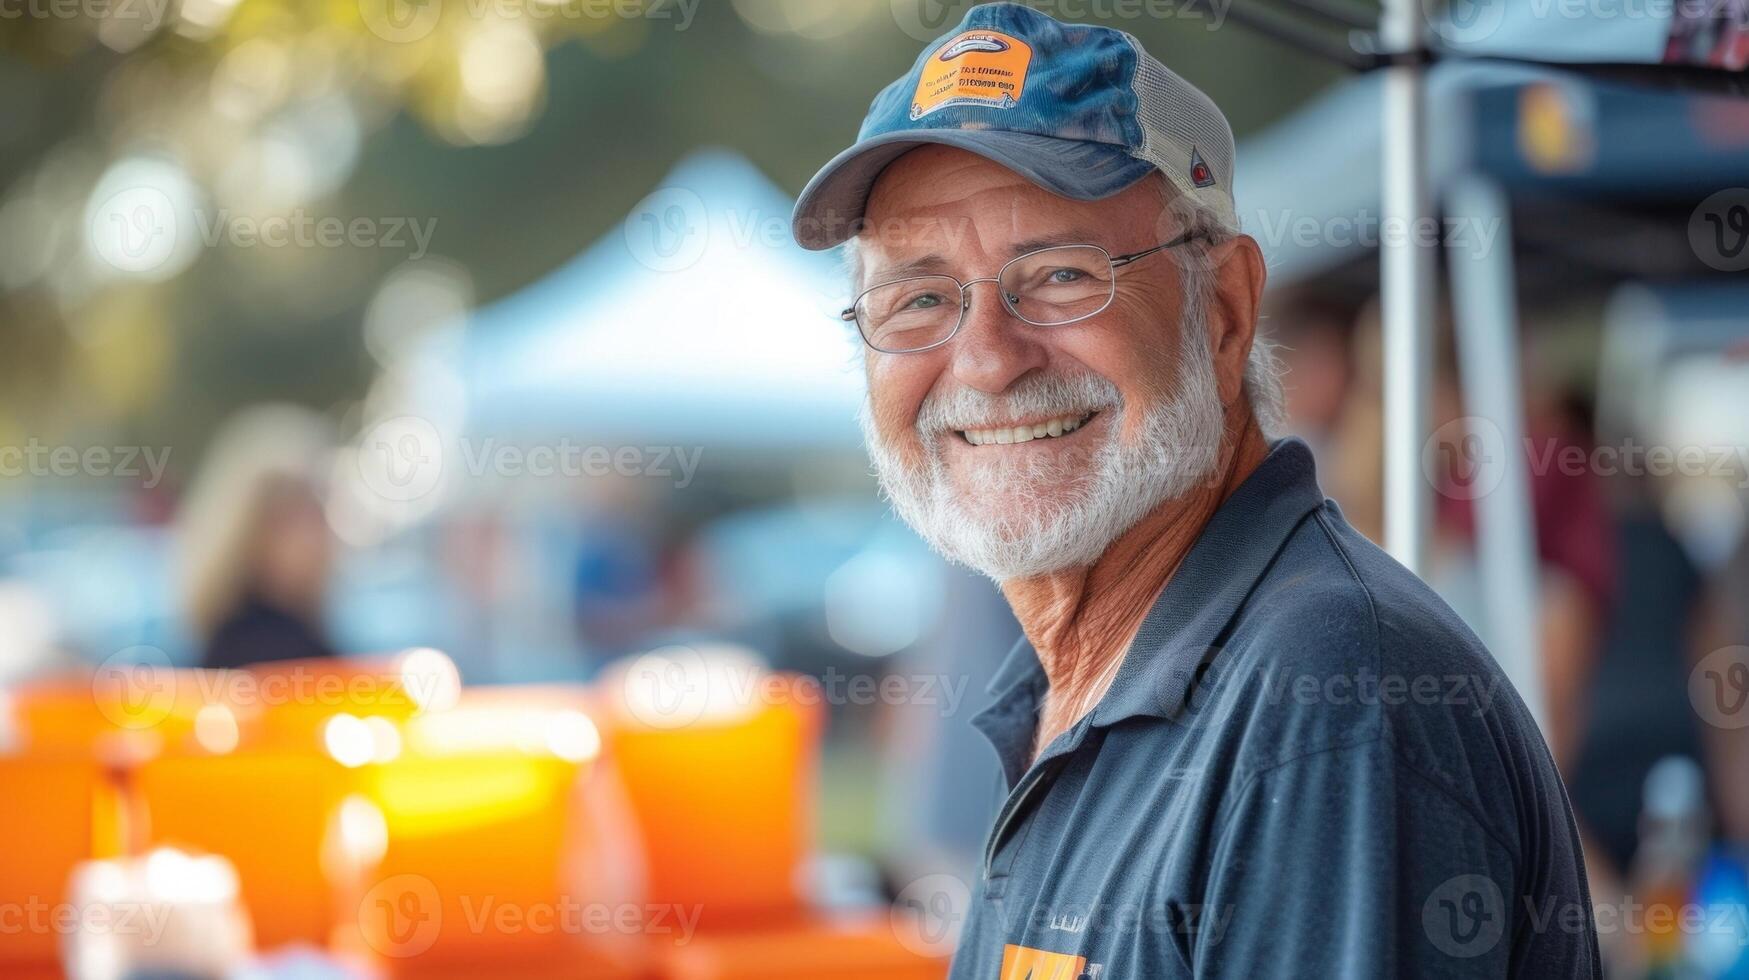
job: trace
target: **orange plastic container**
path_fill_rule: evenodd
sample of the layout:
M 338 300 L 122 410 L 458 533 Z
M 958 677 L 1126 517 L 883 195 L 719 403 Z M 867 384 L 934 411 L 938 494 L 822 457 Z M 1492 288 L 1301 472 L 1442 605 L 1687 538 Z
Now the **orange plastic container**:
M 776 681 L 759 688 L 767 693 L 734 717 L 699 720 L 679 727 L 654 727 L 620 713 L 607 734 L 609 752 L 635 819 L 645 859 L 645 901 L 699 911 L 704 928 L 768 924 L 802 914 L 802 872 L 813 843 L 818 742 L 821 719 L 811 680 L 791 675 L 767 675 Z
M 0 975 L 9 976 L 58 963 L 70 872 L 75 864 L 88 858 L 113 856 L 120 846 L 121 826 L 118 797 L 110 777 L 96 764 L 85 760 L 0 756 L 0 801 L 0 847 L 0 905 L 11 913 L 0 929 Z
M 405 654 L 395 657 L 288 661 L 259 665 L 227 674 L 225 700 L 235 708 L 250 742 L 298 751 L 321 746 L 324 725 L 335 715 L 344 714 L 362 718 L 379 717 L 399 725 L 437 705 L 449 705 L 458 695 L 458 681 L 447 658 L 430 650 L 425 667 L 417 664 L 418 654 Z M 411 658 L 416 663 L 404 669 Z
M 348 913 L 347 900 L 356 893 L 357 861 L 348 864 L 338 821 L 340 803 L 353 789 L 354 774 L 321 754 L 247 750 L 230 754 L 164 756 L 146 763 L 133 776 L 132 787 L 148 820 L 144 842 L 221 855 L 231 861 L 238 873 L 242 899 L 252 919 L 258 948 L 268 949 L 293 941 L 326 944 L 335 926 Z
M 106 667 L 89 674 L 65 675 L 29 683 L 10 690 L 12 727 L 20 750 L 35 757 L 73 756 L 126 766 L 188 739 L 201 704 L 202 686 L 199 672 L 149 665 Z
M 543 686 L 468 690 L 449 710 L 427 713 L 405 724 L 405 751 L 395 759 L 360 769 L 361 788 L 383 813 L 388 832 L 388 848 L 357 913 L 358 940 L 385 970 L 397 976 L 639 976 L 647 953 L 640 936 L 615 930 L 604 910 L 635 897 L 635 871 L 618 870 L 611 850 L 623 840 L 613 827 L 630 824 L 617 810 L 612 782 L 601 780 L 596 763 L 602 744 L 584 689 Z
M 939 980 L 947 974 L 948 959 L 924 955 L 904 947 L 884 916 L 853 922 L 808 921 L 787 927 L 704 933 L 686 945 L 664 950 L 657 974 L 664 980 L 833 980 Z

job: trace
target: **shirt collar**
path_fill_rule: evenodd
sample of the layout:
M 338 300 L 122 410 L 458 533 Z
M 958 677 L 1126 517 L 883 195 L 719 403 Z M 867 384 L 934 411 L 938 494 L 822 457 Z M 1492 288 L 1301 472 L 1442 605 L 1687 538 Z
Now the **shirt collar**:
M 1291 533 L 1308 513 L 1325 503 L 1316 481 L 1312 453 L 1302 440 L 1290 437 L 1277 441 L 1260 465 L 1216 510 L 1146 616 L 1109 691 L 1090 716 L 1092 726 L 1106 726 L 1137 715 L 1172 717 L 1179 711 L 1199 669 L 1214 655 L 1216 640 L 1233 619 Z M 1047 685 L 1043 668 L 1029 642 L 1022 636 L 987 687 L 995 701 L 973 721 L 1004 755 L 1018 739 L 1005 729 L 1024 719 L 1030 740 L 1038 703 Z

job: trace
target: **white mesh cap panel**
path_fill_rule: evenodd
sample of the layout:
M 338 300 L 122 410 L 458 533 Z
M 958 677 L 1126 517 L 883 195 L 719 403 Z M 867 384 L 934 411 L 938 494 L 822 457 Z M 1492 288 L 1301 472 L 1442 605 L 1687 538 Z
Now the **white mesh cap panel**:
M 1137 70 L 1134 84 L 1138 117 L 1145 141 L 1136 154 L 1158 167 L 1181 193 L 1194 198 L 1216 212 L 1229 226 L 1238 227 L 1233 196 L 1234 142 L 1231 130 L 1223 114 L 1209 97 L 1147 53 L 1133 37 L 1127 38 L 1137 54 Z M 1210 170 L 1215 182 L 1211 186 L 1197 187 L 1192 177 L 1193 154 L 1198 155 Z

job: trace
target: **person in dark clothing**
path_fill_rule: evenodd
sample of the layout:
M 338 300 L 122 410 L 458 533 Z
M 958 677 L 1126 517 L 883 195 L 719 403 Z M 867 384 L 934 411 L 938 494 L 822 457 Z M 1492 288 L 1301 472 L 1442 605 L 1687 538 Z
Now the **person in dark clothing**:
M 1654 510 L 1636 509 L 1622 517 L 1618 534 L 1622 594 L 1634 596 L 1634 601 L 1615 604 L 1608 617 L 1600 658 L 1590 686 L 1591 715 L 1571 787 L 1574 804 L 1602 852 L 1615 869 L 1625 869 L 1632 860 L 1638 839 L 1643 784 L 1653 765 L 1666 756 L 1704 758 L 1698 720 L 1688 699 L 1689 650 L 1704 584 L 1699 572 Z
M 202 642 L 201 667 L 235 668 L 266 662 L 336 656 L 322 625 L 322 611 L 332 563 L 333 538 L 324 512 L 321 475 L 327 471 L 327 440 L 318 419 L 301 409 L 263 406 L 239 415 L 213 443 L 199 482 L 185 504 L 181 520 L 186 602 L 190 620 Z

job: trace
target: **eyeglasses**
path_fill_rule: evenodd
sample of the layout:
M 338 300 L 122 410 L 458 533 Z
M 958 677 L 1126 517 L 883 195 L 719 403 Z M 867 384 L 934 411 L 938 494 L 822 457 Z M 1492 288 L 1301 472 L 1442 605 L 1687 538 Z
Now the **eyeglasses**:
M 962 282 L 951 276 L 934 275 L 905 278 L 875 285 L 862 292 L 840 315 L 845 322 L 855 322 L 866 344 L 882 353 L 908 353 L 925 351 L 943 345 L 957 333 L 970 306 L 969 286 L 984 282 L 996 282 L 1004 306 L 1024 323 L 1041 327 L 1062 326 L 1092 317 L 1107 308 L 1115 296 L 1115 270 L 1135 261 L 1198 237 L 1189 231 L 1174 240 L 1134 253 L 1112 257 L 1104 248 L 1093 244 L 1051 246 L 1021 255 L 1004 264 L 996 276 Z

